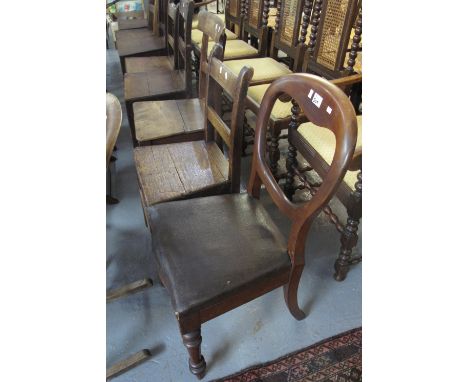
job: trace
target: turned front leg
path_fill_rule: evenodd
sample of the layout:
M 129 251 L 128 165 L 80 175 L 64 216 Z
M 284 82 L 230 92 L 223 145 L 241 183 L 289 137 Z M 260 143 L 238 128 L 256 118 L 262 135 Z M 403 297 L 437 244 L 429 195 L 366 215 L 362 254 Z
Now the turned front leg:
M 206 369 L 206 363 L 202 354 L 201 353 L 201 341 L 202 343 L 201 330 L 199 329 L 188 333 L 182 334 L 183 342 L 187 349 L 189 353 L 189 365 L 190 371 L 200 379 L 204 377 Z

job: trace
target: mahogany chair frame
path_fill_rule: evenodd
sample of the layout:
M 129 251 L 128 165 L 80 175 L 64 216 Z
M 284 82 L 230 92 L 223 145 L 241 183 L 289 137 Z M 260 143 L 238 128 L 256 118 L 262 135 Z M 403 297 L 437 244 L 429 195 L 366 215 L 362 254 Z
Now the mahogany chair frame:
M 190 371 L 200 379 L 205 375 L 206 363 L 201 352 L 201 324 L 206 322 L 277 288 L 283 286 L 285 302 L 291 314 L 299 321 L 306 316 L 297 303 L 297 292 L 302 272 L 305 265 L 305 248 L 306 238 L 312 221 L 332 197 L 341 181 L 352 158 L 357 136 L 356 120 L 354 110 L 348 98 L 332 84 L 318 77 L 306 74 L 291 74 L 278 79 L 270 85 L 263 99 L 258 117 L 253 159 L 248 187 L 249 200 L 259 199 L 262 184 L 277 207 L 292 222 L 284 255 L 289 257 L 290 266 L 279 274 L 258 280 L 248 288 L 236 289 L 224 297 L 222 291 L 212 304 L 203 303 L 199 306 L 193 305 L 186 311 L 176 311 L 175 316 L 178 321 L 183 341 L 188 350 Z M 337 142 L 335 154 L 329 170 L 314 197 L 303 205 L 293 204 L 286 196 L 270 170 L 266 156 L 267 147 L 266 138 L 270 113 L 276 100 L 285 93 L 293 96 L 311 121 L 327 128 L 334 133 Z M 317 108 L 309 98 L 311 88 L 323 96 L 323 107 Z M 160 266 L 160 279 L 172 294 L 166 274 Z M 217 67 L 222 63 L 214 61 L 214 74 L 218 72 Z M 153 247 L 158 248 L 157 236 L 153 240 Z M 334 111 L 329 114 L 324 110 L 329 106 Z M 240 195 L 228 195 L 227 197 L 236 198 Z M 152 212 L 152 216 L 157 216 L 158 212 Z M 210 234 L 216 236 L 218 231 Z
M 256 44 L 258 49 L 259 57 L 263 57 L 267 56 L 269 47 L 268 32 L 268 26 L 267 26 L 269 10 L 269 0 L 243 0 L 244 9 L 243 10 L 242 33 L 242 39 L 247 42 L 250 36 L 250 39 L 254 38 L 257 40 Z
M 126 73 L 124 77 L 124 86 L 127 79 L 147 76 L 153 80 L 158 82 L 158 77 L 163 78 L 166 83 L 169 79 L 169 76 L 175 76 L 185 83 L 183 88 L 167 90 L 163 88 L 155 90 L 151 94 L 139 97 L 134 97 L 125 95 L 126 108 L 134 146 L 137 145 L 134 122 L 133 103 L 143 101 L 191 98 L 192 92 L 192 78 L 191 59 L 192 45 L 186 41 L 191 41 L 191 28 L 194 6 L 193 0 L 181 0 L 177 5 L 169 3 L 166 20 L 167 30 L 167 51 L 168 55 L 173 61 L 173 70 L 169 71 L 165 70 L 146 73 Z

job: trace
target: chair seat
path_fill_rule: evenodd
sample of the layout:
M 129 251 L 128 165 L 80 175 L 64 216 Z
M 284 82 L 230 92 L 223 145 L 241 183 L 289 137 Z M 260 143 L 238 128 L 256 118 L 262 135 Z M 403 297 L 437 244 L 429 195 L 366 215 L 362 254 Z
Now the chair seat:
M 299 125 L 298 131 L 304 138 L 325 161 L 329 165 L 331 164 L 335 150 L 335 146 L 336 144 L 334 135 L 330 130 L 318 126 L 310 122 Z M 359 171 L 347 171 L 344 178 L 345 184 L 352 189 L 357 181 L 357 176 Z M 356 150 L 362 148 L 362 115 L 357 115 L 358 130 L 358 134 L 356 146 Z
M 248 59 L 227 61 L 225 64 L 234 73 L 238 75 L 244 66 L 251 66 L 254 70 L 254 74 L 250 84 L 261 83 L 269 83 L 280 77 L 293 72 L 287 67 L 287 66 L 269 57 L 263 57 L 259 58 L 254 58 Z
M 151 72 L 139 73 L 126 73 L 124 76 L 124 96 L 126 101 L 144 100 L 153 97 L 162 97 L 171 95 L 174 93 L 180 93 L 184 92 L 186 88 L 185 86 L 184 71 L 179 71 L 159 69 Z
M 153 250 L 156 256 L 162 280 L 172 299 L 173 308 L 180 314 L 184 314 L 213 305 L 232 296 L 255 288 L 260 289 L 264 282 L 278 281 L 278 286 L 287 282 L 291 266 L 284 237 L 260 202 L 247 194 L 228 194 L 160 204 L 147 209 L 152 233 Z
M 227 189 L 229 163 L 215 142 L 195 141 L 188 142 L 140 147 L 134 148 L 134 159 L 141 191 L 143 204 L 148 206 L 167 201 L 182 198 L 205 191 L 209 193 L 210 189 Z
M 139 18 L 135 19 L 119 19 L 118 22 L 118 29 L 121 30 L 137 29 L 142 28 L 148 27 L 148 20 L 143 18 Z
M 201 45 L 202 41 L 203 33 L 201 30 L 197 29 L 192 29 L 191 39 L 194 44 Z M 227 40 L 234 40 L 238 39 L 238 36 L 233 32 L 227 29 L 225 29 L 226 37 Z M 210 42 L 213 39 L 209 39 Z
M 276 120 L 287 118 L 291 117 L 292 102 L 284 102 L 277 100 L 274 105 L 270 117 L 271 119 Z M 264 95 L 266 91 L 270 84 L 263 84 L 249 87 L 247 95 L 249 101 L 256 105 L 258 109 L 259 108 Z
M 135 73 L 146 72 L 157 71 L 161 69 L 168 70 L 172 70 L 173 66 L 170 59 L 166 56 L 152 56 L 148 57 L 126 57 L 125 62 L 126 73 Z
M 136 139 L 140 142 L 151 141 L 172 136 L 187 134 L 191 132 L 203 131 L 204 127 L 203 110 L 203 101 L 197 98 L 192 99 L 138 102 L 133 104 Z
M 157 37 L 150 33 L 150 35 L 146 35 L 142 34 L 140 37 L 132 35 L 126 35 L 122 37 L 117 37 L 120 35 L 116 34 L 116 44 L 119 56 L 124 57 L 137 54 L 140 54 L 165 50 L 166 48 L 164 37 Z M 137 29 L 133 30 L 117 31 L 118 32 L 131 32 L 140 31 Z
M 247 58 L 253 58 L 258 56 L 258 51 L 254 47 L 242 40 L 227 40 L 226 43 L 224 53 L 224 60 L 229 60 Z M 215 42 L 208 42 L 208 52 L 211 52 Z
M 194 14 L 193 16 L 192 27 L 192 33 L 194 29 L 198 29 L 199 20 L 198 19 L 198 14 Z M 218 17 L 222 19 L 223 23 L 225 21 L 225 17 L 224 13 L 220 14 L 217 14 L 215 13 Z

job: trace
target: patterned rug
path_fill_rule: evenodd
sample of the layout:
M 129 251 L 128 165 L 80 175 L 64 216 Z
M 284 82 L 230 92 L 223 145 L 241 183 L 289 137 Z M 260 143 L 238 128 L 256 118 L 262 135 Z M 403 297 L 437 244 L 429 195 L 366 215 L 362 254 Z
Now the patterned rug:
M 357 328 L 322 341 L 309 347 L 292 353 L 270 362 L 261 365 L 257 365 L 235 374 L 211 382 L 360 382 L 362 371 L 362 328 Z

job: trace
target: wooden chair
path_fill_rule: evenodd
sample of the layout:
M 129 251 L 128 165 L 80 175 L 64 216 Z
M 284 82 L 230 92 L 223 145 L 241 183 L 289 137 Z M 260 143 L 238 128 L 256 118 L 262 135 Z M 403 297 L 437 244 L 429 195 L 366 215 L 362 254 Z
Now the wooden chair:
M 234 72 L 237 73 L 245 65 L 251 66 L 254 70 L 254 75 L 250 85 L 267 84 L 284 75 L 293 73 L 284 63 L 279 62 L 277 54 L 272 57 L 266 57 L 268 50 L 268 33 L 267 21 L 269 9 L 269 0 L 245 0 L 244 11 L 244 19 L 242 32 L 244 41 L 250 40 L 257 43 L 258 51 L 258 57 L 254 58 L 241 58 L 234 55 L 229 55 L 226 51 L 225 56 L 226 65 Z M 293 47 L 293 58 L 297 54 L 302 55 Z M 227 42 L 225 49 L 228 49 Z M 285 13 L 283 10 L 283 17 Z
M 362 212 L 362 131 L 361 116 L 358 116 L 358 136 L 356 148 L 349 170 L 337 190 L 336 196 L 347 209 L 348 216 L 346 224 L 342 224 L 328 205 L 324 210 L 341 235 L 341 248 L 335 264 L 335 272 L 334 277 L 338 282 L 345 279 L 351 265 L 361 261 L 361 256 L 352 257 L 352 252 L 358 241 L 358 230 Z M 348 56 L 347 67 L 343 64 L 345 48 L 348 44 L 347 38 L 350 20 L 345 20 L 343 15 L 338 14 L 338 21 L 332 21 L 329 16 L 324 23 L 322 19 L 322 30 L 328 30 L 333 28 L 323 26 L 330 24 L 340 30 L 339 21 L 348 29 L 342 27 L 341 46 L 335 45 L 326 52 L 333 53 L 322 58 L 314 53 L 315 61 L 309 62 L 309 69 L 313 69 L 325 76 L 341 87 L 349 96 L 356 110 L 360 102 L 361 94 L 362 74 L 356 74 L 354 70 L 355 59 L 358 55 L 362 31 L 362 13 L 360 8 L 353 12 L 352 3 L 348 1 L 346 11 L 358 13 L 356 18 L 349 16 L 355 25 L 355 32 Z M 333 137 L 311 123 L 299 125 L 288 131 L 291 136 L 289 150 L 289 168 L 285 191 L 291 200 L 297 187 L 294 187 L 294 176 L 300 182 L 299 187 L 308 187 L 313 193 L 313 188 L 307 185 L 306 178 L 300 174 L 295 156 L 297 149 L 322 179 L 330 165 L 335 143 Z M 326 8 L 326 12 L 320 11 L 321 17 L 333 14 L 332 10 Z M 328 41 L 336 41 L 337 34 L 327 37 Z M 321 6 L 322 0 L 316 0 L 317 9 Z M 326 4 L 334 4 L 329 0 Z M 321 37 L 327 34 L 322 32 Z M 322 46 L 327 44 L 321 41 Z
M 169 3 L 168 9 L 167 26 L 167 48 L 170 68 L 161 68 L 149 72 L 127 73 L 124 76 L 124 94 L 129 122 L 133 140 L 134 146 L 136 146 L 137 142 L 135 134 L 134 115 L 133 105 L 135 102 L 156 100 L 191 98 L 192 89 L 191 46 L 190 42 L 192 17 L 193 14 L 194 4 L 192 0 L 181 0 L 179 4 Z
M 243 15 L 242 11 L 244 2 L 244 0 L 229 0 L 225 8 L 225 22 L 227 27 L 226 30 L 226 42 L 224 48 L 224 60 L 258 57 L 259 53 L 257 49 L 243 40 L 239 39 L 238 35 L 231 31 L 231 29 L 235 30 L 242 31 Z M 201 39 L 194 40 L 192 36 L 192 40 L 194 48 L 194 54 L 197 59 L 200 55 L 200 45 Z M 208 50 L 209 52 L 215 43 L 209 41 Z
M 166 37 L 161 35 L 158 17 L 165 17 L 165 13 L 163 16 L 160 11 L 159 13 L 154 13 L 150 29 L 146 28 L 132 29 L 122 30 L 116 31 L 116 45 L 120 60 L 123 74 L 126 72 L 125 63 L 125 58 L 129 57 L 150 56 L 163 55 L 167 54 L 166 47 Z M 157 0 L 162 4 L 166 4 L 165 6 L 161 6 L 160 9 L 164 11 L 167 7 L 168 0 Z M 164 29 L 164 35 L 166 34 Z
M 130 57 L 125 59 L 125 63 L 126 73 L 139 73 L 163 70 L 172 70 L 173 64 L 173 56 L 170 51 L 168 55 L 160 56 Z M 202 3 L 194 4 L 194 12 L 198 8 L 214 1 L 215 0 L 211 0 Z M 168 22 L 171 26 L 171 31 L 174 26 L 174 22 Z M 173 31 L 169 33 L 173 36 Z M 166 20 L 165 25 L 169 24 Z M 198 17 L 197 19 L 197 27 L 198 25 Z M 193 16 L 192 18 L 192 25 L 193 23 Z M 192 32 L 193 34 L 193 27 Z
M 169 292 L 184 344 L 188 350 L 190 371 L 200 379 L 205 375 L 206 363 L 201 352 L 201 324 L 250 301 L 283 285 L 285 301 L 293 317 L 299 320 L 305 317 L 297 302 L 297 292 L 301 275 L 305 262 L 304 253 L 306 237 L 312 221 L 329 200 L 340 183 L 350 162 L 356 141 L 356 122 L 354 110 L 348 98 L 332 84 L 315 76 L 304 74 L 292 74 L 279 79 L 272 84 L 265 95 L 259 114 L 251 174 L 247 193 L 222 195 L 162 203 L 148 208 L 149 223 L 152 229 L 152 241 L 161 280 Z M 336 150 L 328 173 L 313 199 L 302 205 L 295 205 L 288 200 L 269 169 L 266 159 L 266 134 L 269 117 L 276 99 L 284 93 L 293 96 L 312 123 L 329 128 L 337 139 Z M 259 200 L 262 183 L 278 209 L 291 220 L 291 232 L 286 240 L 268 213 Z M 320 108 L 311 102 L 308 96 L 312 90 L 324 98 Z
M 119 101 L 116 96 L 110 93 L 106 93 L 106 168 L 108 172 L 109 184 L 109 194 L 106 195 L 106 204 L 115 204 L 119 203 L 119 200 L 113 197 L 112 198 L 111 189 L 112 181 L 111 177 L 111 173 L 109 169 L 109 164 L 111 160 L 112 155 L 117 139 L 120 130 L 122 118 L 122 110 Z
M 134 156 L 144 210 L 148 207 L 165 201 L 231 192 L 239 192 L 240 186 L 242 127 L 245 97 L 249 80 L 252 75 L 252 68 L 244 68 L 239 78 L 233 75 L 216 56 L 223 54 L 221 45 L 216 45 L 206 69 L 208 79 L 205 83 L 203 113 L 199 116 L 205 128 L 205 140 L 139 147 L 134 149 Z M 235 102 L 229 128 L 221 118 L 219 101 L 223 91 L 229 94 Z M 223 156 L 222 141 L 228 148 L 228 160 Z M 217 143 L 219 137 L 221 145 Z
M 148 11 L 146 15 L 144 11 L 143 14 L 139 14 L 139 12 L 126 12 L 116 14 L 118 25 L 118 30 L 139 29 L 146 28 L 152 31 L 154 30 L 155 15 L 154 6 L 155 0 L 148 0 Z
M 206 86 L 208 66 L 208 56 L 207 47 L 209 38 L 221 47 L 216 50 L 217 58 L 222 58 L 222 44 L 225 38 L 224 29 L 224 22 L 215 14 L 205 11 L 201 11 L 198 16 L 199 24 L 199 29 L 203 32 L 204 38 L 202 42 L 201 57 L 201 63 L 199 72 L 199 98 L 189 99 L 154 101 L 137 102 L 133 104 L 135 131 L 135 137 L 138 145 L 159 144 L 200 140 L 204 138 L 204 101 L 206 97 Z

